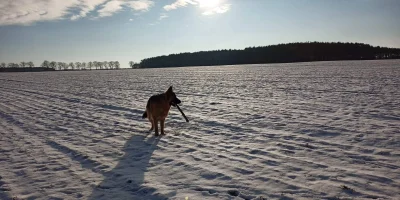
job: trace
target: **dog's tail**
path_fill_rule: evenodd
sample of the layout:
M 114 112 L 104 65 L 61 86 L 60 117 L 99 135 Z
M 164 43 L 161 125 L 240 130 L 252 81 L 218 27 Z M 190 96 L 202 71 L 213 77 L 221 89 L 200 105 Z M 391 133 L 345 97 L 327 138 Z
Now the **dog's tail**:
M 145 118 L 147 118 L 147 111 L 145 111 L 142 116 L 143 120 Z

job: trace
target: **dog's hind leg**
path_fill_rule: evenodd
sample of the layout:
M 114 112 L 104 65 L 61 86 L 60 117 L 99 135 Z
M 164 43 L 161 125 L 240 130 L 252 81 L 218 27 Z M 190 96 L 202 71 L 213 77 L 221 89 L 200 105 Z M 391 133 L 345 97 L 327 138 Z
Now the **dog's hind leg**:
M 152 115 L 148 115 L 146 116 L 151 124 L 151 128 L 148 130 L 151 131 L 154 129 L 154 121 Z M 144 112 L 147 113 L 147 112 L 148 111 Z
M 154 129 L 154 122 L 153 121 L 149 121 L 151 122 L 151 127 L 149 131 L 153 131 Z
M 165 119 L 161 120 L 160 120 L 161 134 L 164 135 L 165 135 L 164 129 L 164 125 Z
M 153 131 L 154 127 L 154 120 L 153 119 L 149 117 L 150 118 L 148 118 L 151 124 L 151 127 L 149 131 Z

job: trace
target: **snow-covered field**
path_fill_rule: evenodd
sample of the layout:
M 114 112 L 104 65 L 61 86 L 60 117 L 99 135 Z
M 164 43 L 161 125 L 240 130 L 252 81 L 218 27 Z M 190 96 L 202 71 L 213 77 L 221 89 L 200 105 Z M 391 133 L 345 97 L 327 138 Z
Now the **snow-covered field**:
M 122 199 L 215 199 L 303 199 L 400 199 L 400 60 L 385 61 L 359 61 L 264 65 L 104 71 L 28 73 L 0 73 L 0 199 L 87 199 L 93 200 Z M 151 123 L 141 118 L 147 100 L 151 95 L 165 91 L 171 84 L 182 101 L 181 107 L 191 122 L 186 123 L 176 108 L 172 108 L 166 123 L 166 136 L 156 137 L 148 131 Z

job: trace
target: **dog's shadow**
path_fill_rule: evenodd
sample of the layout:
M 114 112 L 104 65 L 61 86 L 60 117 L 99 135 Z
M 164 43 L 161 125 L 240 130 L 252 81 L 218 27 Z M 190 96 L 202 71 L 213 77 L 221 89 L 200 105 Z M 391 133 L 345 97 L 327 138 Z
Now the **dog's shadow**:
M 156 189 L 154 188 L 145 186 L 144 181 L 144 176 L 153 153 L 157 149 L 157 145 L 161 137 L 157 137 L 146 135 L 133 135 L 126 143 L 123 149 L 124 153 L 125 153 L 115 168 L 110 171 L 103 174 L 105 177 L 103 181 L 94 189 L 88 200 L 100 200 L 123 199 L 154 200 L 169 199 L 161 194 L 155 194 Z

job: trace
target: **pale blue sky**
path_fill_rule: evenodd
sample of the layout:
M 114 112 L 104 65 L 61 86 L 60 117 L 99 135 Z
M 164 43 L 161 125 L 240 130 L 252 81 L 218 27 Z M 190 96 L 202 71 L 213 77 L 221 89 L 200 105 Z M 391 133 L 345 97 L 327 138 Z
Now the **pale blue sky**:
M 251 46 L 260 46 L 291 42 L 324 41 L 360 42 L 375 45 L 394 47 L 400 47 L 400 1 L 395 0 L 205 0 L 84 0 L 1 0 L 0 5 L 0 62 L 32 61 L 39 66 L 43 60 L 68 62 L 109 61 L 119 61 L 122 67 L 128 67 L 128 61 L 139 61 L 144 58 L 173 53 L 221 49 L 239 49 Z

